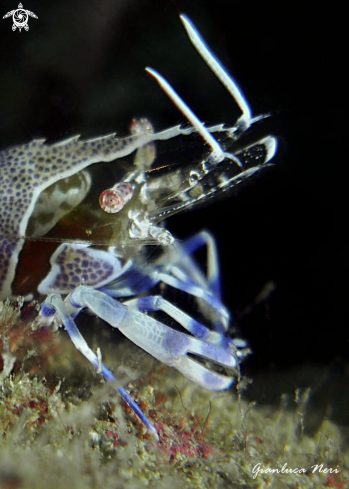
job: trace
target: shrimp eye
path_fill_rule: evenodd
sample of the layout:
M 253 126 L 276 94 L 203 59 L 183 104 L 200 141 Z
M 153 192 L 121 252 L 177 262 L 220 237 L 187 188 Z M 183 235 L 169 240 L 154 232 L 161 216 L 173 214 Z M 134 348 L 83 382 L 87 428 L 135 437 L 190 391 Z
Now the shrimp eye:
M 108 213 L 116 213 L 120 211 L 126 204 L 131 198 L 133 193 L 133 189 L 131 185 L 127 182 L 123 182 L 115 185 L 113 187 L 102 192 L 99 198 L 99 204 L 102 209 L 103 210 Z

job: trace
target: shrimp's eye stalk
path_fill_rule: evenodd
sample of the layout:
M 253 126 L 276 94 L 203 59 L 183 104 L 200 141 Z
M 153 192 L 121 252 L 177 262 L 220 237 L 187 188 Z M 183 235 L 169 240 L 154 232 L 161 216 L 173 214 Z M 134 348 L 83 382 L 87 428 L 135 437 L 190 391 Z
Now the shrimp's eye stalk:
M 133 188 L 130 184 L 126 182 L 122 182 L 115 185 L 113 187 L 102 192 L 99 198 L 99 204 L 102 210 L 108 213 L 118 213 L 126 204 L 131 198 L 133 193 Z

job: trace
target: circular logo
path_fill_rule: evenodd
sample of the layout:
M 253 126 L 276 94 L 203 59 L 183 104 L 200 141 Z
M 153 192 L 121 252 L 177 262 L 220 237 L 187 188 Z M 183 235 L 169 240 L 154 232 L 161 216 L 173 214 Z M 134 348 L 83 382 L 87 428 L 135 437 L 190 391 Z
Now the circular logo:
M 38 18 L 33 12 L 24 9 L 22 4 L 20 3 L 19 3 L 18 7 L 19 8 L 9 12 L 3 16 L 3 18 L 7 18 L 12 16 L 13 21 L 12 30 L 14 31 L 18 28 L 19 32 L 23 28 L 27 31 L 29 30 L 28 21 L 29 16 L 30 16 L 37 19 Z

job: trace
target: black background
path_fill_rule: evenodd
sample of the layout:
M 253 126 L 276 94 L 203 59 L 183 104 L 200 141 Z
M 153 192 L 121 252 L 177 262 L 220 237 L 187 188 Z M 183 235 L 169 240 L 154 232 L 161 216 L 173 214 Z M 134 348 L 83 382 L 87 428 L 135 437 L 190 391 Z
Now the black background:
M 321 385 L 331 397 L 346 391 L 348 384 L 349 337 L 347 308 L 349 263 L 348 259 L 347 150 L 348 77 L 346 73 L 346 38 L 341 26 L 343 12 L 317 5 L 313 8 L 292 4 L 241 1 L 99 0 L 47 2 L 27 0 L 23 7 L 34 12 L 39 19 L 29 18 L 29 32 L 11 32 L 12 19 L 0 20 L 0 148 L 28 141 L 36 137 L 44 137 L 53 142 L 79 133 L 86 138 L 118 131 L 119 135 L 127 134 L 129 121 L 136 116 L 147 116 L 158 130 L 183 121 L 182 117 L 143 69 L 148 65 L 162 73 L 207 124 L 223 122 L 233 124 L 239 113 L 229 97 L 191 46 L 178 18 L 179 13 L 187 14 L 217 56 L 242 87 L 255 115 L 269 112 L 273 116 L 266 122 L 269 131 L 279 138 L 279 150 L 274 167 L 230 198 L 192 212 L 174 217 L 168 225 L 175 236 L 182 239 L 203 228 L 209 229 L 218 239 L 225 304 L 233 311 L 254 352 L 243 369 L 252 377 L 262 378 L 253 395 L 265 401 L 280 372 L 284 372 L 288 380 L 281 384 L 278 393 L 304 385 Z M 265 303 L 254 308 L 249 315 L 239 318 L 268 281 L 274 281 L 275 291 Z M 1 1 L 1 16 L 18 6 L 16 1 Z M 316 364 L 314 373 L 309 366 Z

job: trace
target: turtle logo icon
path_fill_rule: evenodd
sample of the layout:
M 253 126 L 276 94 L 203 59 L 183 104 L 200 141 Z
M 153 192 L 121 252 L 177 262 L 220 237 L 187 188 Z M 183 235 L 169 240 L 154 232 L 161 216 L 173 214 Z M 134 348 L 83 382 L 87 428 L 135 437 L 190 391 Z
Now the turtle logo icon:
M 3 19 L 7 18 L 12 16 L 13 21 L 12 30 L 14 31 L 18 28 L 20 32 L 23 27 L 27 32 L 29 30 L 28 21 L 29 16 L 30 16 L 37 19 L 39 18 L 32 12 L 24 9 L 22 4 L 20 3 L 19 2 L 18 9 L 17 9 L 10 11 L 3 16 Z

